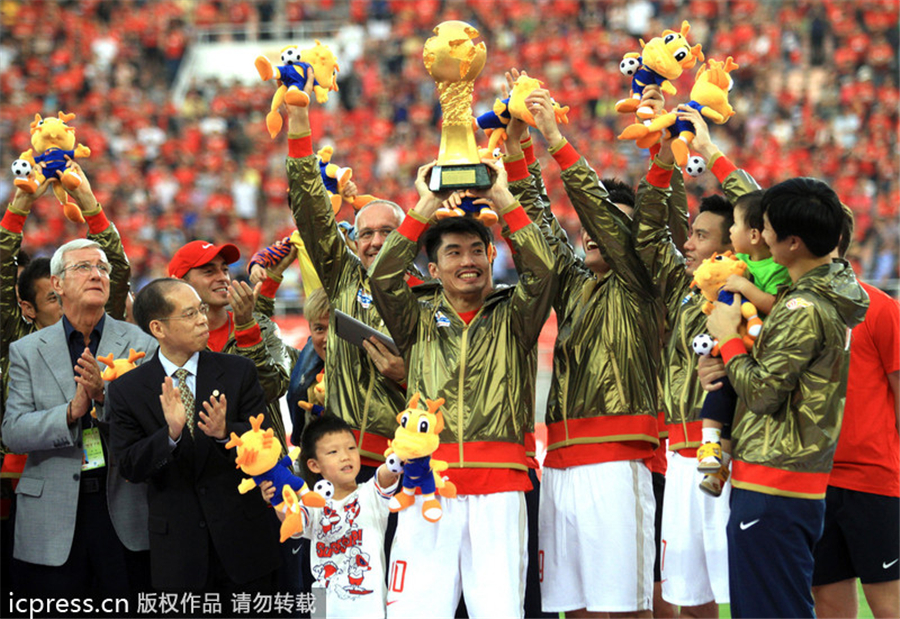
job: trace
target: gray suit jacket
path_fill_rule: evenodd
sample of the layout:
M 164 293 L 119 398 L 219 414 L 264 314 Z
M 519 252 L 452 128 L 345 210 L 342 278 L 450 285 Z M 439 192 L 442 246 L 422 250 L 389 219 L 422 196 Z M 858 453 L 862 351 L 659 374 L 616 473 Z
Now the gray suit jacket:
M 13 452 L 29 454 L 17 490 L 17 515 L 15 528 L 14 557 L 27 562 L 53 566 L 62 565 L 68 557 L 74 537 L 83 452 L 80 424 L 66 424 L 66 408 L 77 390 L 62 320 L 55 324 L 14 342 L 10 347 L 9 394 L 1 429 L 4 442 Z M 111 520 L 122 543 L 131 551 L 148 550 L 149 544 L 146 485 L 126 482 L 120 475 L 115 462 L 107 461 L 107 499 Z M 146 352 L 148 359 L 157 348 L 157 341 L 133 325 L 115 320 L 107 315 L 97 353 L 99 357 L 113 352 L 114 358 L 128 357 L 129 348 Z M 107 421 L 104 409 L 100 406 L 97 411 L 100 421 Z

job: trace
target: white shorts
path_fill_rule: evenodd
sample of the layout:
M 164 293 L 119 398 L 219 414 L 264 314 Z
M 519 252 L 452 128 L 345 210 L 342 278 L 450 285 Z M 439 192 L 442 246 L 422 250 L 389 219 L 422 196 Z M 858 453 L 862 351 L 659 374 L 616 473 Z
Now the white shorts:
M 731 487 L 730 481 L 724 485 L 722 495 L 716 498 L 703 493 L 698 487 L 703 475 L 697 471 L 697 459 L 684 457 L 674 453 L 669 458 L 663 507 L 661 569 L 663 599 L 671 603 L 682 606 L 696 606 L 714 601 L 720 604 L 729 603 L 726 527 L 730 512 L 729 506 Z
M 473 618 L 523 617 L 525 578 L 527 563 L 527 534 L 525 501 L 523 491 L 480 495 L 460 495 L 455 499 L 440 498 L 443 509 L 442 519 L 435 523 L 426 522 L 421 513 L 422 496 L 417 494 L 415 504 L 399 513 L 397 528 L 392 547 L 386 607 L 388 618 L 409 617 L 454 617 L 463 591 L 469 616 Z
M 626 612 L 651 609 L 655 552 L 654 529 L 655 507 L 651 473 L 643 461 L 618 461 L 570 467 L 566 469 L 545 468 L 543 472 L 539 519 L 539 550 L 542 608 L 546 612 L 563 612 L 585 608 L 589 611 Z

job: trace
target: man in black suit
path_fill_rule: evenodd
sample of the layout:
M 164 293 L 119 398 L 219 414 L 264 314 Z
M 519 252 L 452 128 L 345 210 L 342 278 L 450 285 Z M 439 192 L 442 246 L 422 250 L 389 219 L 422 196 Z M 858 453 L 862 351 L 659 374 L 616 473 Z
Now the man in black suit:
M 258 493 L 238 494 L 241 472 L 235 468 L 234 455 L 223 446 L 231 432 L 240 434 L 250 429 L 249 417 L 266 413 L 265 399 L 253 362 L 243 357 L 206 351 L 209 330 L 206 316 L 208 309 L 191 286 L 179 279 L 157 279 L 143 288 L 134 301 L 134 317 L 141 328 L 159 340 L 159 350 L 153 358 L 111 383 L 109 394 L 111 414 L 111 442 L 126 480 L 148 483 L 150 550 L 153 587 L 165 591 L 273 593 L 273 573 L 280 563 L 277 522 Z M 229 601 L 222 599 L 224 611 Z

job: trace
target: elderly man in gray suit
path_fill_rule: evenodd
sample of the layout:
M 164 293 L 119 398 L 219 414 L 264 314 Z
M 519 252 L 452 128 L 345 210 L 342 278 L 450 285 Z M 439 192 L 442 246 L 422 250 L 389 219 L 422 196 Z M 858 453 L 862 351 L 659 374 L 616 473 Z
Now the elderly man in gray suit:
M 146 485 L 128 483 L 121 477 L 107 447 L 104 404 L 105 388 L 97 358 L 111 353 L 115 359 L 128 358 L 130 348 L 150 354 L 158 347 L 156 341 L 134 326 L 111 318 L 103 310 L 109 295 L 110 264 L 101 248 L 91 240 L 79 239 L 62 245 L 51 258 L 51 285 L 63 303 L 63 319 L 10 345 L 9 388 L 6 414 L 2 422 L 2 436 L 9 449 L 29 456 L 18 486 L 13 568 L 22 589 L 16 594 L 42 598 L 131 597 L 149 584 L 149 545 Z

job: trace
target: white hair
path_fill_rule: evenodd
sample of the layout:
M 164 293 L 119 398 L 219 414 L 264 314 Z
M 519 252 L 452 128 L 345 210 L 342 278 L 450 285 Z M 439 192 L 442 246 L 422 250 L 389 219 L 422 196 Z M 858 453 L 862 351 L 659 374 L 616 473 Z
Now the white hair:
M 101 247 L 97 242 L 87 239 L 76 239 L 64 244 L 55 251 L 50 261 L 51 275 L 58 276 L 63 276 L 66 265 L 65 255 L 72 251 L 91 248 L 99 250 L 102 255 L 103 262 L 108 264 L 108 260 L 105 253 Z
M 404 219 L 406 215 L 402 208 L 394 202 L 382 199 L 377 199 L 364 205 L 356 214 L 354 222 L 354 227 L 359 234 L 359 221 L 361 214 L 371 207 L 378 205 L 387 205 L 393 210 L 397 216 L 398 222 L 398 226 Z

